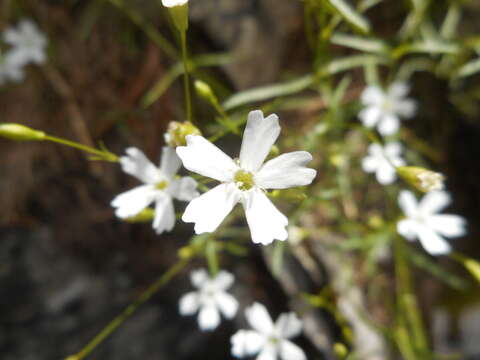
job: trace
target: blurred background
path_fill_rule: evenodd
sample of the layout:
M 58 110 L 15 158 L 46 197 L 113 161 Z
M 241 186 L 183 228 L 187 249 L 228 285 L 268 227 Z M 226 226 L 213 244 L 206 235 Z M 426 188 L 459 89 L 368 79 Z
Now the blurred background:
M 40 143 L 21 143 L 0 139 L 0 340 L 0 358 L 7 360 L 61 359 L 76 352 L 175 261 L 178 248 L 185 245 L 192 233 L 192 226 L 178 222 L 173 232 L 157 236 L 148 224 L 125 224 L 115 218 L 110 203 L 114 196 L 136 185 L 136 180 L 122 173 L 119 165 L 89 161 L 83 153 L 59 145 Z M 3 84 L 0 88 L 0 121 L 19 123 L 94 147 L 101 140 L 113 153 L 122 154 L 127 146 L 137 146 L 157 163 L 168 122 L 184 120 L 181 79 L 175 74 L 177 43 L 169 18 L 157 0 L 0 0 L 0 32 L 23 18 L 31 18 L 48 37 L 48 61 L 42 66 L 29 66 L 24 82 Z M 274 316 L 293 308 L 303 315 L 306 333 L 297 342 L 311 359 L 334 359 L 333 343 L 345 342 L 346 330 L 363 333 L 366 344 L 380 341 L 375 334 L 354 324 L 359 316 L 350 302 L 339 307 L 343 320 L 327 309 L 307 307 L 295 293 L 326 290 L 338 305 L 342 296 L 353 297 L 380 325 L 389 326 L 388 307 L 378 299 L 393 292 L 392 277 L 393 269 L 388 252 L 346 246 L 341 256 L 332 246 L 348 239 L 349 230 L 335 219 L 342 216 L 345 204 L 337 199 L 321 202 L 303 222 L 318 224 L 322 231 L 285 254 L 282 277 L 272 276 L 269 250 L 249 245 L 248 257 L 222 257 L 222 267 L 235 273 L 237 280 L 232 291 L 243 307 L 256 300 L 265 303 Z M 317 55 L 306 37 L 305 2 L 292 0 L 190 0 L 189 51 L 199 68 L 193 75 L 210 83 L 222 101 L 238 91 L 297 78 L 312 71 Z M 480 211 L 479 78 L 475 74 L 453 84 L 442 72 L 416 72 L 411 78 L 412 96 L 420 102 L 418 117 L 406 124 L 405 136 L 427 155 L 424 163 L 446 175 L 448 188 L 455 200 L 449 211 L 467 217 L 470 235 L 453 243 L 456 250 L 480 259 L 477 219 Z M 177 311 L 179 297 L 191 288 L 185 270 L 93 353 L 91 359 L 229 359 L 231 334 L 246 325 L 240 316 L 211 333 L 200 332 L 194 317 L 181 317 Z M 434 349 L 458 359 L 480 359 L 480 292 L 460 266 L 447 258 L 421 257 L 429 264 L 413 268 L 419 299 Z M 332 159 L 340 147 L 349 153 L 345 177 L 354 178 L 352 195 L 358 207 L 346 216 L 364 224 L 385 214 L 384 189 L 362 172 L 359 165 L 367 144 L 355 131 L 341 131 L 318 140 L 319 187 L 332 188 L 335 166 Z M 308 90 L 308 101 L 292 103 L 269 103 L 281 118 L 283 135 L 295 137 L 301 145 L 315 125 L 333 116 L 355 124 L 359 96 L 365 85 L 362 69 L 351 70 L 345 108 L 333 115 L 321 91 Z M 392 41 L 409 12 L 407 2 L 383 0 L 366 13 L 377 35 Z M 479 32 L 480 2 L 459 0 L 464 14 L 454 38 L 472 37 Z M 210 135 L 215 133 L 214 111 L 198 97 L 194 103 L 197 125 Z M 452 1 L 439 1 L 427 8 L 431 19 L 443 19 Z M 337 282 L 344 266 L 356 273 L 347 290 Z M 223 137 L 220 146 L 234 153 L 241 141 L 237 136 Z M 334 51 L 336 55 L 348 55 L 355 51 L 335 45 L 315 51 Z M 175 47 L 169 55 L 158 34 Z M 372 275 L 367 268 L 371 257 L 376 265 Z M 376 359 L 387 358 L 389 345 L 379 344 L 387 350 Z M 200 258 L 189 269 L 206 266 Z

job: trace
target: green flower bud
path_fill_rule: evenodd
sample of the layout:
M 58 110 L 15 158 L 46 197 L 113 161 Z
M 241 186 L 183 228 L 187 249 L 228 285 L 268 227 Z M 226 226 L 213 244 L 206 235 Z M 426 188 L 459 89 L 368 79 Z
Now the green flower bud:
M 417 189 L 422 192 L 427 192 L 435 190 L 442 190 L 444 187 L 444 183 L 445 177 L 440 173 L 434 172 L 430 170 L 424 168 L 411 166 L 402 166 L 396 168 L 397 173 L 408 183 Z
M 185 139 L 187 135 L 202 135 L 199 129 L 190 122 L 184 122 L 182 123 L 173 121 L 169 123 L 167 131 L 165 135 L 165 141 L 170 147 L 185 146 L 186 144 L 186 139 Z
M 41 141 L 45 139 L 46 135 L 43 131 L 35 130 L 20 124 L 10 123 L 2 123 L 0 126 L 0 136 L 13 140 L 20 141 Z
M 150 208 L 145 208 L 140 212 L 136 215 L 125 219 L 126 222 L 133 223 L 144 223 L 152 221 L 154 217 L 155 213 L 154 209 Z
M 188 1 L 186 4 L 169 7 L 168 8 L 174 24 L 180 32 L 185 32 L 188 28 L 188 16 L 189 12 Z
M 200 80 L 196 80 L 194 83 L 195 89 L 198 95 L 210 102 L 212 103 L 216 103 L 218 101 L 210 86 L 206 83 Z

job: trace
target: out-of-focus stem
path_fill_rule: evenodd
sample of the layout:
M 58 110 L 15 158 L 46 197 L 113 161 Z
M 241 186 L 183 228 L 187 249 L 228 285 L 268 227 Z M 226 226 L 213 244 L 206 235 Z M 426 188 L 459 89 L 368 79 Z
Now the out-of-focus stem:
M 115 154 L 105 151 L 96 149 L 79 143 L 64 139 L 49 135 L 46 135 L 44 139 L 45 140 L 57 143 L 74 148 L 87 152 L 96 156 L 100 159 L 105 161 L 114 162 L 118 162 L 118 158 Z
M 181 31 L 180 33 L 181 41 L 182 59 L 184 66 L 184 86 L 187 120 L 192 122 L 192 111 L 191 96 L 189 76 L 188 55 L 187 51 L 186 36 L 186 31 Z

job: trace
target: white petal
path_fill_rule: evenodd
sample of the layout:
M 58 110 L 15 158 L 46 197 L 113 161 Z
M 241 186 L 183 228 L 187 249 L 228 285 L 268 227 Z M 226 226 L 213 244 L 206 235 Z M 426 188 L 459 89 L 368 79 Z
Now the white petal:
M 385 136 L 394 134 L 398 131 L 400 123 L 398 118 L 396 115 L 390 114 L 383 114 L 380 121 L 379 121 L 377 129 L 381 135 Z
M 215 296 L 215 301 L 218 307 L 224 316 L 228 319 L 232 319 L 235 315 L 237 313 L 238 307 L 239 305 L 237 300 L 231 295 L 227 293 L 223 292 L 218 292 Z
M 154 200 L 157 192 L 152 186 L 148 185 L 142 185 L 126 192 L 120 194 L 113 199 L 110 205 L 116 208 L 115 213 L 117 217 L 122 218 L 126 218 L 134 216 L 151 204 Z
M 386 161 L 382 163 L 382 165 L 377 169 L 376 173 L 376 177 L 379 183 L 383 185 L 387 185 L 392 183 L 397 179 L 396 170 Z
M 385 95 L 383 91 L 380 87 L 376 86 L 369 86 L 362 92 L 361 99 L 362 103 L 365 105 L 374 105 L 382 103 L 384 101 Z
M 257 172 L 268 155 L 272 146 L 278 137 L 280 132 L 280 128 L 277 115 L 272 114 L 265 118 L 260 110 L 256 110 L 249 113 L 246 127 L 243 136 L 240 154 L 240 162 L 242 169 L 252 172 Z
M 442 235 L 448 237 L 458 237 L 462 236 L 466 234 L 466 222 L 464 218 L 460 216 L 447 214 L 443 214 L 439 215 L 434 215 L 427 217 L 426 222 L 427 225 Z
M 207 331 L 214 330 L 220 323 L 220 315 L 218 310 L 214 305 L 209 305 L 201 308 L 200 313 L 199 311 L 198 321 L 200 329 Z
M 161 159 L 160 170 L 163 176 L 165 176 L 168 180 L 172 180 L 180 168 L 182 163 L 176 152 L 173 148 L 166 146 L 162 148 L 162 154 Z
M 145 183 L 151 184 L 155 184 L 162 180 L 160 174 L 158 170 L 146 157 L 143 152 L 138 149 L 139 148 L 131 147 L 126 150 L 127 156 L 122 156 L 120 159 L 120 163 L 122 167 L 123 171 L 137 178 L 141 181 Z
M 374 106 L 368 106 L 368 107 L 361 110 L 359 114 L 359 117 L 362 122 L 364 126 L 371 128 L 375 126 L 381 118 L 382 114 L 381 108 L 378 106 L 372 105 Z
M 426 215 L 434 214 L 439 212 L 449 205 L 451 201 L 450 195 L 445 191 L 431 191 L 426 194 L 420 201 L 419 208 L 422 213 Z
M 277 352 L 277 347 L 270 343 L 268 341 L 260 353 L 257 357 L 256 360 L 276 360 L 278 351 Z
M 403 219 L 405 220 L 400 220 L 397 224 L 397 232 L 401 235 L 407 239 L 411 241 L 417 239 L 418 237 L 418 229 L 420 225 L 419 225 L 418 221 L 410 219 Z
M 302 329 L 302 322 L 295 313 L 292 312 L 288 313 L 284 313 L 280 315 L 275 324 L 276 333 L 280 338 L 286 339 L 294 337 L 300 334 Z
M 224 219 L 231 211 L 239 199 L 239 190 L 232 184 L 221 184 L 212 189 L 191 201 L 188 205 L 182 217 L 182 221 L 189 223 L 196 223 L 194 228 L 197 235 L 206 232 L 214 232 Z
M 155 230 L 157 234 L 161 234 L 165 231 L 171 231 L 175 224 L 175 213 L 172 200 L 170 196 L 166 194 L 162 196 L 157 196 L 155 208 L 155 213 L 154 220 L 152 226 Z
M 313 159 L 310 153 L 303 151 L 298 151 L 296 152 L 286 153 L 266 162 L 255 176 L 255 183 L 261 187 L 267 189 L 284 189 L 297 186 L 302 186 L 310 184 L 316 176 L 316 171 L 304 166 Z
M 295 344 L 287 340 L 285 340 L 281 342 L 279 351 L 280 355 L 281 360 L 306 360 L 307 358 L 303 350 Z
M 182 296 L 179 302 L 179 311 L 181 315 L 191 315 L 197 312 L 200 305 L 199 297 L 197 293 L 195 292 L 190 292 Z
M 245 209 L 246 217 L 250 230 L 253 243 L 260 243 L 264 245 L 270 244 L 275 239 L 282 240 L 286 240 L 288 236 L 286 228 L 288 224 L 288 219 L 279 211 L 262 191 L 258 189 L 254 189 L 245 194 L 245 198 L 242 203 Z
M 208 272 L 204 269 L 199 269 L 195 270 L 190 273 L 190 277 L 192 285 L 199 289 L 203 288 L 208 281 L 210 281 L 210 278 Z
M 391 142 L 387 144 L 386 144 L 384 148 L 384 153 L 387 158 L 392 159 L 399 157 L 401 154 L 403 150 L 403 146 L 398 142 Z
M 174 180 L 169 188 L 169 191 L 172 196 L 178 200 L 183 201 L 190 201 L 200 195 L 197 189 L 197 182 L 193 178 L 189 177 L 183 177 L 179 180 Z
M 185 168 L 195 173 L 221 181 L 231 181 L 238 167 L 232 159 L 217 147 L 202 136 L 190 135 L 186 136 L 187 146 L 181 146 L 176 148 L 176 152 L 181 159 Z
M 377 158 L 373 156 L 366 156 L 362 161 L 362 168 L 365 172 L 370 173 L 376 172 L 377 169 L 379 165 L 379 162 Z
M 270 316 L 265 306 L 257 302 L 256 302 L 245 310 L 245 315 L 248 322 L 252 328 L 258 332 L 267 336 L 272 334 L 274 330 L 274 325 Z
M 439 255 L 449 253 L 451 249 L 450 245 L 438 234 L 434 231 L 426 226 L 421 226 L 419 233 L 419 239 L 424 249 L 432 255 Z
M 212 280 L 215 285 L 218 289 L 226 290 L 226 289 L 230 288 L 234 281 L 234 277 L 232 273 L 222 270 L 220 271 L 219 271 L 216 277 Z
M 417 105 L 416 101 L 410 99 L 406 99 L 406 100 L 399 101 L 399 102 L 395 104 L 395 108 L 394 109 L 395 113 L 396 113 L 402 117 L 406 118 L 410 118 L 414 116 L 417 110 Z
M 265 341 L 264 337 L 258 333 L 254 331 L 246 330 L 239 330 L 230 339 L 232 347 L 231 352 L 232 355 L 238 358 L 249 356 L 258 353 L 264 345 Z
M 398 199 L 399 205 L 402 210 L 407 217 L 411 217 L 417 215 L 418 213 L 418 203 L 415 196 L 411 191 L 404 190 L 400 192 Z
M 397 99 L 405 97 L 408 93 L 410 89 L 410 87 L 407 83 L 403 82 L 393 82 L 395 83 L 391 84 L 387 91 L 388 96 Z

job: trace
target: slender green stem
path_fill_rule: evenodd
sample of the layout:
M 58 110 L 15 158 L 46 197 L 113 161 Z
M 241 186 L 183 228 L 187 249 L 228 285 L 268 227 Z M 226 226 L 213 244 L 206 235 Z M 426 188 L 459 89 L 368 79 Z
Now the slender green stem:
M 188 56 L 187 49 L 186 35 L 186 31 L 181 31 L 180 34 L 181 40 L 182 58 L 184 66 L 184 89 L 185 93 L 186 111 L 188 121 L 192 122 L 192 111 L 191 96 L 189 76 Z
M 68 357 L 64 360 L 79 360 L 83 359 L 87 356 L 99 345 L 107 338 L 128 318 L 143 304 L 148 301 L 151 297 L 163 287 L 189 263 L 191 259 L 191 257 L 180 260 L 176 263 L 165 273 L 142 293 L 134 302 L 124 309 L 124 311 L 114 319 L 100 332 L 79 352 L 76 354 Z
M 44 139 L 45 140 L 57 143 L 81 150 L 96 156 L 102 160 L 113 162 L 118 162 L 119 158 L 115 154 L 111 153 L 105 149 L 106 150 L 99 150 L 79 143 L 64 139 L 49 135 L 46 135 Z

